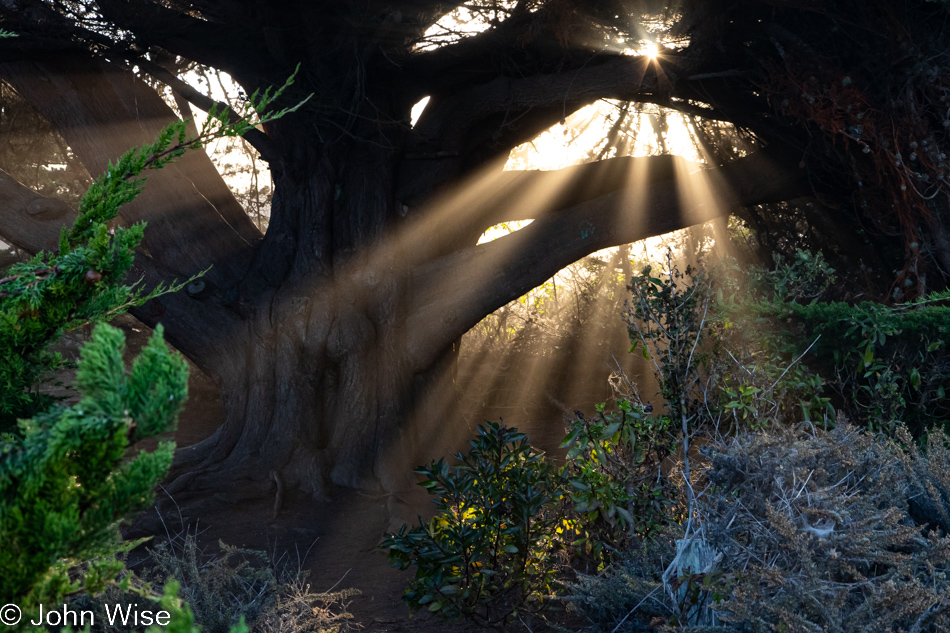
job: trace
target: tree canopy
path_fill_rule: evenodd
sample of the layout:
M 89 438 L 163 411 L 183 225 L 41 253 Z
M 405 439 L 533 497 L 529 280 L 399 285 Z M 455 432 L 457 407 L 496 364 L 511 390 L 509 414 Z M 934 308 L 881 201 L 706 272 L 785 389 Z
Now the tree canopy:
M 180 78 L 195 65 L 225 71 L 248 93 L 281 85 L 299 63 L 300 74 L 284 105 L 312 96 L 298 111 L 243 135 L 270 166 L 275 188 L 270 223 L 262 235 L 203 156 L 190 156 L 152 178 L 141 197 L 122 211 L 122 221 L 150 223 L 133 270 L 151 284 L 214 268 L 187 291 L 147 303 L 135 314 L 147 323 L 164 322 L 168 339 L 219 383 L 229 416 L 209 441 L 179 454 L 177 490 L 198 494 L 244 479 L 249 495 L 285 481 L 319 495 L 327 483 L 395 489 L 405 462 L 415 463 L 450 404 L 440 397 L 456 340 L 484 316 L 548 278 L 564 266 L 601 248 L 642 239 L 732 213 L 744 218 L 764 249 L 782 249 L 808 240 L 864 272 L 868 284 L 899 300 L 945 287 L 950 264 L 947 165 L 950 95 L 946 3 L 925 1 L 701 0 L 477 0 L 451 3 L 423 0 L 336 2 L 9 0 L 0 5 L 0 27 L 19 35 L 0 42 L 0 77 L 39 112 L 92 174 L 178 116 L 144 79 L 168 89 L 178 103 L 208 109 L 214 103 Z M 588 164 L 550 172 L 502 170 L 510 151 L 585 106 L 603 99 L 660 106 L 689 116 L 706 165 L 661 156 L 631 158 L 616 145 Z M 0 236 L 31 252 L 46 247 L 69 211 L 0 172 Z M 503 221 L 531 218 L 534 223 L 492 243 L 476 244 L 485 228 Z M 430 99 L 414 126 L 409 112 L 424 96 Z

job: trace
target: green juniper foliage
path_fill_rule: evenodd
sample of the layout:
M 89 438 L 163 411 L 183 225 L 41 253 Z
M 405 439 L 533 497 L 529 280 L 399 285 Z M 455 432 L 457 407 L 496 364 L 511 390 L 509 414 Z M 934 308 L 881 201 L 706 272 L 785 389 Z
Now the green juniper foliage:
M 105 224 L 99 224 L 96 233 L 88 243 L 58 256 L 42 252 L 28 262 L 12 266 L 7 276 L 0 280 L 0 431 L 13 432 L 18 418 L 35 415 L 52 404 L 50 399 L 37 391 L 39 380 L 50 371 L 63 366 L 62 358 L 48 349 L 49 344 L 66 331 L 87 322 L 103 321 L 168 289 L 160 287 L 148 294 L 141 293 L 137 287 L 124 284 L 122 280 L 132 264 L 133 250 L 142 238 L 142 226 L 134 226 L 110 236 Z
M 0 537 L 5 545 L 0 552 L 0 602 L 42 603 L 78 590 L 97 591 L 115 570 L 115 563 L 106 558 L 87 572 L 81 583 L 69 578 L 68 571 L 84 558 L 112 553 L 119 541 L 118 520 L 145 507 L 151 499 L 151 489 L 171 464 L 174 444 L 163 441 L 153 453 L 144 452 L 127 461 L 123 461 L 129 443 L 164 431 L 173 425 L 187 394 L 187 366 L 181 358 L 171 354 L 161 337 L 161 326 L 136 360 L 128 376 L 123 362 L 124 336 L 120 330 L 104 324 L 97 327 L 90 342 L 82 350 L 76 380 L 81 401 L 70 407 L 56 407 L 21 424 L 21 437 L 3 443 L 0 465 Z
M 54 604 L 77 592 L 97 593 L 116 581 L 124 566 L 114 555 L 137 544 L 122 544 L 118 528 L 122 519 L 148 506 L 155 484 L 167 473 L 175 445 L 163 441 L 155 451 L 127 458 L 127 448 L 134 442 L 173 429 L 187 394 L 187 365 L 163 343 L 161 325 L 127 373 L 123 358 L 124 334 L 103 322 L 152 298 L 181 288 L 186 283 L 143 291 L 139 281 L 128 286 L 124 281 L 145 228 L 143 223 L 122 229 L 109 227 L 122 205 L 133 200 L 143 186 L 143 171 L 161 168 L 184 153 L 219 137 L 241 135 L 256 124 L 273 120 L 300 106 L 260 115 L 293 82 L 293 75 L 281 88 L 254 94 L 237 113 L 214 108 L 197 138 L 186 138 L 186 122 L 180 120 L 164 129 L 155 142 L 129 151 L 97 179 L 80 201 L 78 218 L 72 227 L 63 229 L 58 253 L 39 253 L 28 262 L 11 266 L 0 279 L 0 543 L 0 603 L 15 603 L 28 612 L 40 603 Z M 81 401 L 67 408 L 38 393 L 39 382 L 51 371 L 65 364 L 48 346 L 64 333 L 87 323 L 99 323 L 81 354 L 75 386 Z M 192 612 L 177 599 L 177 586 L 168 584 L 160 601 L 173 618 L 167 630 L 194 631 Z M 242 622 L 234 631 L 246 630 Z M 128 574 L 122 582 L 129 589 Z

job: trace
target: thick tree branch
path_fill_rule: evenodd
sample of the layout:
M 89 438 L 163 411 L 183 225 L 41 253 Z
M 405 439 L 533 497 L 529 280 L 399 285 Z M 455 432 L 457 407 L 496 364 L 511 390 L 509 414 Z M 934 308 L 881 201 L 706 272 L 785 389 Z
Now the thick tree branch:
M 0 169 L 0 237 L 17 247 L 30 253 L 34 253 L 44 250 L 55 250 L 58 244 L 61 226 L 72 223 L 77 215 L 76 211 L 63 201 L 45 197 L 36 193 Z
M 507 13 L 507 18 L 480 33 L 467 36 L 456 42 L 413 54 L 406 64 L 407 77 L 428 94 L 453 92 L 460 87 L 475 84 L 482 84 L 515 65 L 520 68 L 520 74 L 534 74 L 564 67 L 577 68 L 585 65 L 592 55 L 590 43 L 603 35 L 603 21 L 598 18 L 588 20 L 578 14 L 573 15 L 567 28 L 563 4 L 548 2 L 529 10 L 527 2 L 519 2 L 516 6 L 508 8 L 498 6 L 499 13 Z M 574 9 L 581 9 L 580 5 L 575 5 Z
M 161 65 L 144 57 L 139 49 L 133 51 L 101 34 L 82 27 L 42 4 L 29 3 L 28 7 L 20 7 L 15 14 L 10 14 L 0 6 L 0 12 L 5 25 L 15 28 L 32 29 L 37 24 L 43 24 L 45 28 L 43 35 L 27 33 L 19 37 L 0 41 L 0 61 L 15 61 L 49 59 L 53 52 L 80 54 L 92 48 L 115 63 L 128 69 L 127 63 L 137 65 L 148 74 L 166 84 L 191 103 L 206 112 L 216 105 L 227 113 L 230 121 L 235 121 L 239 116 L 226 104 L 216 102 L 180 79 Z M 276 160 L 279 154 L 264 133 L 252 128 L 243 137 L 260 152 L 265 160 Z
M 255 22 L 235 6 L 232 12 L 224 12 L 230 19 L 226 23 L 201 20 L 189 16 L 178 10 L 166 8 L 155 2 L 120 0 L 98 0 L 97 4 L 105 17 L 121 28 L 131 31 L 145 48 L 156 45 L 168 51 L 204 65 L 224 70 L 236 77 L 245 77 L 257 70 L 264 70 L 268 60 L 267 49 Z M 243 15 L 244 21 L 238 18 Z
M 562 118 L 581 107 L 600 99 L 640 100 L 656 92 L 660 83 L 653 63 L 646 57 L 614 55 L 598 63 L 593 62 L 584 67 L 559 73 L 541 74 L 518 78 L 500 76 L 487 83 L 470 87 L 446 97 L 433 97 L 416 126 L 416 132 L 426 138 L 440 139 L 445 149 L 454 149 L 452 140 L 461 137 L 472 124 L 487 116 L 501 112 L 518 113 L 537 108 L 562 106 Z
M 702 165 L 669 155 L 651 157 L 619 157 L 553 170 L 502 171 L 500 162 L 496 171 L 485 176 L 465 181 L 427 203 L 419 214 L 424 229 L 407 227 L 406 234 L 425 237 L 402 250 L 412 253 L 416 261 L 427 261 L 475 243 L 480 235 L 489 227 L 506 222 L 533 220 L 631 186 L 641 188 L 671 181 L 679 173 L 685 174 L 701 169 Z M 424 210 L 430 206 L 438 209 L 430 214 Z M 458 212 L 445 212 L 453 207 L 459 207 Z M 438 217 L 439 221 L 433 224 L 430 215 Z
M 178 118 L 153 90 L 132 75 L 95 60 L 77 57 L 41 63 L 20 62 L 0 65 L 0 74 L 57 129 L 91 174 L 105 173 L 109 163 L 131 148 L 154 141 L 160 129 Z M 150 184 L 135 201 L 123 208 L 121 215 L 126 222 L 148 221 L 149 226 L 143 246 L 158 266 L 174 276 L 188 276 L 215 264 L 208 278 L 220 287 L 230 286 L 243 274 L 250 245 L 260 239 L 260 234 L 221 179 L 207 155 L 201 152 L 191 152 L 174 164 L 158 172 L 148 174 Z
M 660 182 L 673 180 L 677 173 L 691 173 L 704 167 L 671 154 L 651 157 L 619 157 L 553 170 L 504 171 L 498 176 L 496 188 L 476 209 L 482 229 L 504 222 L 531 219 L 537 217 L 518 201 L 520 192 L 550 192 L 557 196 L 548 203 L 548 211 L 553 213 L 622 189 L 631 185 L 633 174 L 637 174 L 638 186 L 653 185 Z
M 590 66 L 554 74 L 540 74 L 522 78 L 498 77 L 487 83 L 471 86 L 446 96 L 434 94 L 413 131 L 416 139 L 411 156 L 421 156 L 422 160 L 412 160 L 400 174 L 397 197 L 410 205 L 426 198 L 443 184 L 457 180 L 475 166 L 496 156 L 505 155 L 510 148 L 529 139 L 580 108 L 601 98 L 617 98 L 644 101 L 668 101 L 668 97 L 657 93 L 658 82 L 654 66 L 645 58 L 614 55 Z
M 601 99 L 611 99 L 652 103 L 709 119 L 729 121 L 742 125 L 754 124 L 765 113 L 764 102 L 752 98 L 742 86 L 726 85 L 727 80 L 719 78 L 700 78 L 695 80 L 679 77 L 691 64 L 687 50 L 683 53 L 670 52 L 659 59 L 613 54 L 594 55 L 585 66 L 557 73 L 531 75 L 519 78 L 500 76 L 486 83 L 473 85 L 445 96 L 434 94 L 415 128 L 417 134 L 441 151 L 467 151 L 473 149 L 470 141 L 465 147 L 462 142 L 480 122 L 503 114 L 506 118 L 492 128 L 494 136 L 502 135 L 527 113 L 545 111 L 547 127 L 558 120 L 562 120 L 580 108 Z M 706 108 L 698 103 L 710 104 Z
M 525 228 L 495 241 L 456 252 L 418 268 L 414 276 L 414 295 L 408 345 L 413 364 L 423 368 L 447 345 L 473 326 L 484 316 L 543 282 L 565 266 L 597 250 L 643 239 L 697 224 L 727 214 L 738 207 L 801 197 L 806 191 L 797 172 L 758 153 L 735 161 L 715 170 L 705 170 L 641 189 L 617 191 L 544 216 Z

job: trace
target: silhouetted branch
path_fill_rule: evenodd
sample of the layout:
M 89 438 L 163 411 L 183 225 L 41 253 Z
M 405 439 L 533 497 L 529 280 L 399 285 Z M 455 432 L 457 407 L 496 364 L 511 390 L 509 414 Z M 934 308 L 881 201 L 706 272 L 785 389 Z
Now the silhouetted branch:
M 808 193 L 798 173 L 760 152 L 734 161 L 718 169 L 698 171 L 677 181 L 661 181 L 637 191 L 619 190 L 547 214 L 527 227 L 491 242 L 456 252 L 419 267 L 414 278 L 413 314 L 408 328 L 410 353 L 414 364 L 423 367 L 447 344 L 476 324 L 481 318 L 545 281 L 566 265 L 600 249 L 640 240 L 704 222 L 729 213 L 738 207 L 792 199 Z

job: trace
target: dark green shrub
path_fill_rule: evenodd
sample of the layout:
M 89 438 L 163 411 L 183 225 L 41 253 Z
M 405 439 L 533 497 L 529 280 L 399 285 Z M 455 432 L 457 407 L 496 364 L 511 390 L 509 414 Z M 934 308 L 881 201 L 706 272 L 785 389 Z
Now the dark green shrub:
M 610 553 L 651 537 L 676 517 L 673 507 L 677 495 L 668 479 L 660 475 L 660 465 L 670 454 L 672 447 L 668 432 L 669 418 L 662 416 L 651 416 L 643 405 L 620 399 L 616 412 L 608 412 L 603 404 L 597 406 L 597 416 L 587 419 L 578 411 L 562 447 L 568 449 L 566 473 L 574 512 L 578 515 L 575 527 L 581 536 L 578 555 L 591 557 L 597 567 L 611 560 Z
M 480 427 L 468 455 L 457 454 L 458 465 L 451 466 L 442 460 L 414 471 L 426 478 L 421 483 L 435 499 L 437 514 L 411 530 L 405 526 L 396 534 L 389 534 L 381 546 L 388 549 L 390 563 L 403 570 L 415 565 L 418 569 L 404 597 L 412 610 L 424 608 L 446 619 L 467 618 L 482 626 L 504 626 L 508 621 L 540 611 L 556 588 L 560 549 L 564 549 L 564 522 L 556 511 L 564 494 L 562 478 L 537 450 L 531 448 L 524 434 L 494 422 Z
M 789 424 L 804 420 L 825 426 L 834 424 L 836 413 L 827 392 L 828 379 L 813 368 L 811 352 L 821 335 L 808 330 L 790 333 L 788 319 L 775 317 L 766 310 L 769 305 L 796 305 L 805 301 L 816 303 L 832 284 L 834 272 L 820 254 L 812 255 L 799 251 L 794 259 L 788 262 L 778 255 L 774 269 L 752 268 L 742 272 L 729 258 L 717 267 L 713 276 L 717 285 L 717 299 L 712 309 L 718 349 L 711 363 L 710 400 L 718 417 L 717 422 L 732 432 L 763 428 L 773 423 Z
M 718 279 L 728 295 L 715 306 L 722 323 L 733 327 L 723 329 L 723 347 L 736 354 L 742 367 L 764 369 L 766 375 L 781 372 L 787 401 L 776 400 L 778 417 L 794 422 L 799 418 L 833 425 L 838 408 L 854 423 L 874 430 L 892 431 L 903 423 L 917 436 L 950 417 L 950 405 L 945 398 L 950 386 L 950 357 L 944 340 L 950 335 L 950 309 L 946 293 L 908 304 L 888 305 L 867 301 L 855 304 L 822 300 L 834 273 L 821 256 L 799 251 L 790 263 L 778 257 L 775 269 L 740 271 L 733 265 Z
M 770 308 L 771 314 L 780 314 L 782 309 L 801 325 L 799 329 L 822 335 L 812 351 L 825 372 L 831 374 L 828 383 L 838 396 L 839 406 L 853 422 L 874 430 L 892 431 L 903 422 L 917 436 L 935 424 L 943 424 L 950 416 L 950 403 L 946 397 L 950 387 L 950 358 L 946 342 L 950 334 L 950 307 L 946 303 L 950 295 L 944 294 L 914 303 L 891 306 L 868 302 L 858 304 L 828 303 L 777 305 Z

